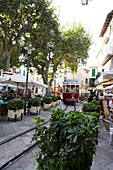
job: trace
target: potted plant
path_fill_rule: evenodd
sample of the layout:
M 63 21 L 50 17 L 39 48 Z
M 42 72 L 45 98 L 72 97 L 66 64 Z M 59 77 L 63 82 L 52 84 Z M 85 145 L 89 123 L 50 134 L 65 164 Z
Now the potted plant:
M 60 96 L 56 96 L 57 100 L 57 104 L 60 104 L 61 98 Z
M 37 169 L 41 170 L 47 168 L 45 169 L 50 169 L 54 170 L 59 169 L 64 169 L 69 170 L 71 169 L 76 170 L 74 169 L 90 170 L 91 164 L 92 166 L 93 154 L 94 154 L 96 149 L 98 129 L 97 122 L 97 117 L 93 115 L 93 113 L 90 115 L 79 112 L 75 112 L 71 111 L 68 113 L 66 113 L 62 110 L 57 108 L 57 110 L 53 110 L 51 115 L 50 122 L 50 126 L 48 127 L 44 126 L 40 126 L 40 122 L 44 122 L 39 117 L 35 118 L 36 122 L 38 125 L 32 140 L 38 140 L 39 144 L 40 151 L 36 159 L 38 163 L 38 165 Z
M 23 111 L 24 105 L 24 101 L 22 99 L 18 99 L 16 100 L 17 102 L 17 109 L 16 114 L 17 112 L 17 117 L 21 117 L 20 116 L 22 117 L 23 115 L 24 109 Z
M 57 105 L 57 96 L 53 96 L 52 99 L 52 105 L 53 107 Z
M 52 98 L 53 97 L 45 97 L 44 100 L 44 109 L 50 109 L 51 108 Z
M 41 101 L 40 97 L 34 97 L 36 98 L 31 98 L 31 105 L 30 112 L 38 114 L 37 113 L 39 114 L 41 109 Z
M 21 121 L 22 119 L 23 113 L 23 109 L 24 105 L 23 100 L 17 99 L 11 99 L 13 100 L 9 100 L 8 103 L 8 121 L 10 118 L 14 118 L 16 122 L 16 118 L 18 117 L 21 117 Z

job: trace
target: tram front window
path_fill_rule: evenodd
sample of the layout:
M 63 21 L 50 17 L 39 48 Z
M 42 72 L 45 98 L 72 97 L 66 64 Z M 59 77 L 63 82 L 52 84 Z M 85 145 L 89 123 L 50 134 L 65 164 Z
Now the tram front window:
M 71 85 L 71 92 L 75 92 L 75 86 L 73 85 Z
M 68 84 L 66 87 L 66 92 L 69 92 L 70 90 L 70 86 Z
M 63 86 L 63 91 L 65 91 L 65 86 Z
M 76 92 L 79 92 L 79 86 L 76 86 Z

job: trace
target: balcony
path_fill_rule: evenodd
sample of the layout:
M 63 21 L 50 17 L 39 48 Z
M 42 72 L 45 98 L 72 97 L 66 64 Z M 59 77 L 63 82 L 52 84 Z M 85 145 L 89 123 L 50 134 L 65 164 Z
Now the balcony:
M 102 63 L 101 63 L 103 67 L 109 60 L 110 60 L 113 55 L 113 48 L 109 47 L 111 48 L 104 48 L 103 51 L 103 56 L 105 56 L 105 57 Z
M 102 72 L 100 76 L 94 81 L 95 86 L 96 86 L 102 83 L 109 82 L 113 81 L 113 70 L 109 70 L 105 72 Z

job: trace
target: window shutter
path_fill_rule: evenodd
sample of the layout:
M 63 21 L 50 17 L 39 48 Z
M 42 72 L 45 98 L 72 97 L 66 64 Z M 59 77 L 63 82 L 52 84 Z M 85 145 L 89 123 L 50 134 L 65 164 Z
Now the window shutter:
M 25 70 L 23 70 L 23 74 L 25 77 Z
M 95 69 L 92 69 L 92 76 L 95 76 Z

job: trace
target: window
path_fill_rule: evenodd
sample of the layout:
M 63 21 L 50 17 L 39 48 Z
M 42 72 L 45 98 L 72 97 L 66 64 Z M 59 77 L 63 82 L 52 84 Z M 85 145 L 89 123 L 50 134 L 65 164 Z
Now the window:
M 70 85 L 66 85 L 66 92 L 69 92 L 70 90 Z
M 85 83 L 88 83 L 88 78 L 86 78 L 85 81 Z
M 75 85 L 71 85 L 71 92 L 75 92 Z
M 76 88 L 76 92 L 79 92 L 79 86 L 77 84 Z

